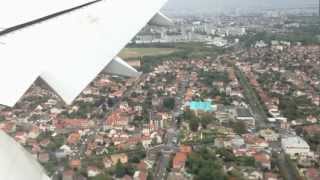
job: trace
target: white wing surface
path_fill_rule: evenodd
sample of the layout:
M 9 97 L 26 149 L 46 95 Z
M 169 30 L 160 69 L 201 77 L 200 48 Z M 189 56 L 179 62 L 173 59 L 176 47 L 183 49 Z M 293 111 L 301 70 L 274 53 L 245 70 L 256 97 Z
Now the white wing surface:
M 105 70 L 107 73 L 117 75 L 128 77 L 137 77 L 141 75 L 141 73 L 137 71 L 137 70 L 132 67 L 126 62 L 119 57 L 116 57 L 110 62 Z
M 20 145 L 10 137 L 2 131 L 0 131 L 0 179 L 3 180 L 51 180 L 46 174 L 44 170 L 34 157 L 29 153 Z
M 0 28 L 7 28 L 15 26 L 21 24 L 43 17 L 68 9 L 93 1 L 94 0 L 2 0 L 0 8 Z
M 96 76 L 120 51 L 150 20 L 160 9 L 165 4 L 166 0 L 103 0 L 85 7 L 14 32 L 0 37 L 0 57 L 3 63 L 1 66 L 0 77 L 0 81 L 5 88 L 1 90 L 0 99 L 0 103 L 11 106 L 15 104 L 29 86 L 39 75 L 64 99 L 67 104 L 70 104 L 80 93 Z M 18 22 L 38 16 L 31 13 L 30 17 L 21 20 Z M 62 7 L 59 7 L 51 10 L 52 12 Z M 70 1 L 71 6 L 74 1 Z M 2 14 L 0 10 L 0 18 Z

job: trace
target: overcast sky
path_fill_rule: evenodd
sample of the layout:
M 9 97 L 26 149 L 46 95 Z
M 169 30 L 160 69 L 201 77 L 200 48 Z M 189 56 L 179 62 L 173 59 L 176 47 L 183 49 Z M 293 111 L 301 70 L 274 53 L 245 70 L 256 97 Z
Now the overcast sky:
M 294 7 L 294 8 L 303 6 L 304 7 L 311 6 L 317 4 L 318 0 L 169 0 L 165 8 L 165 9 L 174 10 L 180 10 L 184 11 L 188 10 L 192 11 L 201 12 L 222 11 L 240 9 L 254 9 L 279 8 Z

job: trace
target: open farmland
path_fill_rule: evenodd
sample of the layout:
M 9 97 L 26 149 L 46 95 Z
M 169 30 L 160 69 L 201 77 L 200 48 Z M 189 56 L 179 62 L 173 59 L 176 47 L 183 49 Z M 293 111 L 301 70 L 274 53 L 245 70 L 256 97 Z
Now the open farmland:
M 124 59 L 128 59 L 141 57 L 148 56 L 152 56 L 167 55 L 175 52 L 178 51 L 177 49 L 173 48 L 124 48 L 126 49 L 122 50 L 119 56 Z

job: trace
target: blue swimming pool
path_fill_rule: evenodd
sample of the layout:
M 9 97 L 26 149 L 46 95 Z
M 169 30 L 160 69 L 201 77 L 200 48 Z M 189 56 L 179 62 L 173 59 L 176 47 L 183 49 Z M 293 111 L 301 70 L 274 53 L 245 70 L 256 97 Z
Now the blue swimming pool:
M 212 102 L 210 101 L 192 101 L 188 103 L 188 107 L 189 106 L 191 110 L 199 110 L 207 112 L 211 112 L 213 111 Z

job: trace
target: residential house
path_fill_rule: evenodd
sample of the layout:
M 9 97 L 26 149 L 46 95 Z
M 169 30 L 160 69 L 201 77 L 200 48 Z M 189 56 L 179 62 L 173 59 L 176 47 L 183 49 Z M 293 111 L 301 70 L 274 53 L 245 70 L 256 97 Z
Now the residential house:
M 134 175 L 133 176 L 133 180 L 147 180 L 147 174 L 145 172 L 139 171 L 135 171 Z
M 271 170 L 271 159 L 270 155 L 269 155 L 265 153 L 262 152 L 258 153 L 254 155 L 253 156 L 258 163 L 260 164 L 263 169 Z
M 118 154 L 115 154 L 110 156 L 111 160 L 112 160 L 112 164 L 115 165 L 119 162 L 117 161 L 119 161 L 124 164 L 126 164 L 128 161 L 128 156 L 126 154 L 122 153 Z
M 62 179 L 63 180 L 74 180 L 75 174 L 76 173 L 72 170 L 66 170 L 63 172 Z
M 192 147 L 187 145 L 181 145 L 179 149 L 180 151 L 180 152 L 184 153 L 188 155 L 191 154 L 192 150 Z
M 259 131 L 259 135 L 265 139 L 265 140 L 269 142 L 273 141 L 277 141 L 279 137 L 279 134 L 278 134 L 272 130 L 270 129 L 264 129 Z
M 41 163 L 45 163 L 49 161 L 50 159 L 50 157 L 48 153 L 44 152 L 42 154 L 41 152 L 38 156 L 38 158 Z
M 104 167 L 107 169 L 111 167 L 112 167 L 113 163 L 112 159 L 109 157 L 105 157 L 103 160 Z
M 101 172 L 102 171 L 95 166 L 88 166 L 87 171 L 88 178 L 89 177 L 94 177 L 100 174 Z
M 79 159 L 72 159 L 74 160 L 70 160 L 69 163 L 70 168 L 75 169 L 80 169 L 81 165 L 81 160 Z
M 278 179 L 279 175 L 269 172 L 265 172 L 267 173 L 264 173 L 264 180 L 279 180 L 279 177 Z
M 305 173 L 305 176 L 307 180 L 320 180 L 320 170 L 315 168 L 308 168 Z
M 180 152 L 176 153 L 176 154 L 173 159 L 173 169 L 178 170 L 182 169 L 183 168 L 184 168 L 186 160 L 187 160 L 187 156 L 186 153 Z
M 81 137 L 79 133 L 75 132 L 77 133 L 72 133 L 69 135 L 67 140 L 68 144 L 74 145 L 78 143 L 79 142 Z
M 255 126 L 255 119 L 252 115 L 248 109 L 244 108 L 237 108 L 236 113 L 236 120 L 244 122 L 247 126 L 247 127 L 252 128 L 256 127 Z
M 28 135 L 29 137 L 30 138 L 35 139 L 39 136 L 41 132 L 39 128 L 35 126 L 33 126 Z

